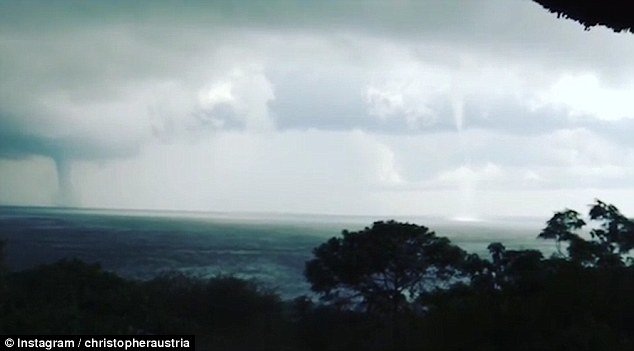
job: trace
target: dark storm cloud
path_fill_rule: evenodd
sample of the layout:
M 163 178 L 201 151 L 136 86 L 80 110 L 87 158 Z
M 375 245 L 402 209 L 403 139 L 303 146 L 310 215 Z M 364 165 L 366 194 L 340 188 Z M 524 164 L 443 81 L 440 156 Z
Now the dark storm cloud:
M 445 2 L 433 1 L 371 2 L 360 6 L 357 1 L 311 2 L 277 1 L 262 3 L 226 1 L 210 2 L 93 2 L 5 1 L 0 4 L 0 48 L 2 55 L 0 94 L 0 128 L 3 132 L 2 153 L 15 155 L 32 153 L 57 154 L 86 158 L 92 153 L 97 158 L 133 153 L 145 136 L 134 136 L 122 130 L 132 140 L 119 145 L 108 138 L 91 142 L 83 130 L 76 131 L 65 117 L 33 117 L 50 113 L 57 96 L 65 97 L 70 107 L 123 101 L 132 89 L 164 80 L 186 81 L 194 91 L 203 83 L 205 69 L 193 69 L 207 63 L 212 70 L 218 65 L 218 57 L 227 56 L 219 47 L 239 47 L 261 38 L 259 53 L 274 67 L 267 70 L 276 97 L 268 103 L 276 125 L 282 129 L 364 130 L 381 133 L 425 133 L 456 128 L 451 96 L 441 94 L 428 104 L 433 120 L 415 128 L 396 112 L 388 119 L 369 116 L 367 102 L 368 74 L 381 69 L 384 62 L 372 61 L 372 48 L 384 42 L 412 46 L 410 53 L 414 60 L 436 64 L 451 70 L 459 66 L 460 56 L 476 54 L 493 65 L 505 62 L 529 62 L 550 71 L 590 68 L 605 76 L 605 81 L 618 85 L 620 76 L 631 69 L 627 53 L 634 53 L 634 45 L 624 46 L 617 35 L 606 35 L 599 30 L 588 33 L 565 21 L 552 21 L 552 16 L 531 2 L 493 0 L 485 2 Z M 529 111 L 520 103 L 501 101 L 486 102 L 491 105 L 484 113 L 478 96 L 472 101 L 467 97 L 464 103 L 465 128 L 484 128 L 512 132 L 540 132 L 569 125 L 563 116 L 566 112 L 547 109 Z M 189 124 L 185 128 L 236 128 L 245 125 L 229 106 L 219 106 L 208 112 L 192 106 L 178 113 L 198 122 Z M 326 50 L 334 50 L 334 55 L 316 52 L 316 57 L 296 55 L 302 44 L 279 46 L 267 53 L 266 38 L 284 38 L 289 32 L 333 39 Z M 51 136 L 37 128 L 42 118 L 64 132 Z M 260 33 L 242 44 L 235 30 Z M 117 117 L 119 125 L 130 119 L 148 119 L 144 116 Z M 295 64 L 298 71 L 284 70 L 288 62 Z M 606 122 L 605 131 L 621 129 Z M 107 115 L 96 117 L 106 120 L 114 117 Z M 360 68 L 350 70 L 356 60 Z M 110 113 L 128 113 L 110 109 Z M 135 113 L 144 114 L 141 107 Z
M 79 160 L 99 160 L 115 158 L 122 158 L 134 154 L 138 152 L 139 145 L 131 143 L 126 145 L 119 143 L 115 146 L 106 141 L 100 141 L 89 138 L 74 137 L 60 138 L 45 137 L 37 135 L 30 135 L 26 133 L 8 133 L 4 131 L 0 133 L 0 158 L 18 159 L 32 155 L 39 155 L 48 156 L 54 159 L 61 159 L 65 158 Z
M 199 208 L 208 209 L 210 198 L 222 204 L 242 193 L 235 208 L 296 208 L 298 192 L 309 187 L 313 191 L 305 203 L 307 210 L 330 208 L 331 199 L 324 195 L 334 187 L 350 201 L 340 207 L 357 211 L 380 208 L 379 199 L 407 211 L 403 198 L 375 196 L 375 188 L 415 192 L 433 189 L 466 189 L 472 181 L 483 189 L 552 189 L 626 186 L 632 175 L 634 119 L 633 37 L 598 28 L 588 32 L 572 21 L 559 20 L 532 1 L 490 0 L 486 1 L 312 1 L 191 1 L 185 2 L 163 1 L 0 1 L 0 171 L 18 177 L 36 170 L 57 170 L 60 203 L 74 201 L 73 176 L 90 204 L 127 207 L 170 206 L 177 197 L 183 209 L 196 199 Z M 287 189 L 285 207 L 270 203 Z M 254 189 L 252 173 L 269 176 Z M 196 195 L 181 191 L 184 185 L 197 187 Z M 32 155 L 43 155 L 55 161 L 33 161 Z

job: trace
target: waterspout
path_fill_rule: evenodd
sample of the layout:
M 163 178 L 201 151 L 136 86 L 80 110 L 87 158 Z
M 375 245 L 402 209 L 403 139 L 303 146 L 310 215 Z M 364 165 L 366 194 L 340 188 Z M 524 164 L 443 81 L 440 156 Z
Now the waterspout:
M 76 195 L 74 191 L 71 176 L 71 162 L 64 158 L 58 157 L 53 159 L 55 163 L 57 175 L 58 186 L 58 190 L 55 201 L 55 205 L 63 207 L 70 207 L 77 206 Z

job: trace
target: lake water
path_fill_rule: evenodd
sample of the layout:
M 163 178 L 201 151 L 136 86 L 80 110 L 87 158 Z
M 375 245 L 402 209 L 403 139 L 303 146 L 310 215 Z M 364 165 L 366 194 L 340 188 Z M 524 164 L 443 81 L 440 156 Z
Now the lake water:
M 303 277 L 304 262 L 311 257 L 312 249 L 329 238 L 338 235 L 342 229 L 357 230 L 370 225 L 374 221 L 392 218 L 273 214 L 247 214 L 111 210 L 70 209 L 23 207 L 0 207 L 0 240 L 6 241 L 6 261 L 11 270 L 20 270 L 66 258 L 78 258 L 88 262 L 99 262 L 104 268 L 129 278 L 148 279 L 167 271 L 179 271 L 206 277 L 222 274 L 229 274 L 248 279 L 253 279 L 267 287 L 276 289 L 282 296 L 288 298 L 307 293 L 309 288 Z M 427 226 L 442 236 L 446 236 L 467 251 L 486 256 L 486 246 L 492 241 L 500 241 L 510 248 L 538 248 L 548 255 L 554 250 L 554 243 L 535 239 L 546 219 L 503 219 L 473 222 L 455 221 L 439 218 L 396 218 Z

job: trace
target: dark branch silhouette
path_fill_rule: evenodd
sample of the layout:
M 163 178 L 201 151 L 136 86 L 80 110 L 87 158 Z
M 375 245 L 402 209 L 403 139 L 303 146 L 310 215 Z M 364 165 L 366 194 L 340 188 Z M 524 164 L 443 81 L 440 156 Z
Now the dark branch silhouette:
M 632 1 L 614 0 L 533 0 L 550 11 L 562 17 L 572 19 L 584 25 L 586 30 L 599 25 L 605 26 L 617 32 L 625 31 L 634 32 L 634 13 Z

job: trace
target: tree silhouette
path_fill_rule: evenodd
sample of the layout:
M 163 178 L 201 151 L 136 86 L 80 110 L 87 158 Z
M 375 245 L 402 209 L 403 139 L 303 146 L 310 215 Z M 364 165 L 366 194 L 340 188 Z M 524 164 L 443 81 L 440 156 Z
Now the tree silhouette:
M 5 243 L 4 241 L 0 240 L 0 273 L 4 268 L 4 259 L 5 259 L 4 255 L 5 255 L 4 251 Z
M 538 238 L 547 239 L 553 239 L 556 241 L 557 251 L 560 256 L 562 255 L 561 248 L 561 242 L 574 240 L 574 239 L 579 237 L 575 232 L 587 224 L 580 218 L 580 214 L 573 210 L 567 209 L 560 212 L 556 212 L 551 219 L 547 221 L 547 225 L 538 236 Z
M 366 311 L 393 314 L 405 309 L 409 301 L 414 301 L 424 292 L 445 282 L 459 274 L 461 265 L 464 264 L 466 253 L 458 247 L 451 244 L 447 238 L 437 236 L 426 227 L 413 224 L 392 221 L 384 222 L 374 222 L 373 227 L 356 232 L 342 231 L 342 237 L 335 237 L 313 250 L 315 258 L 307 262 L 305 274 L 311 284 L 312 290 L 321 294 L 324 300 L 343 306 L 365 307 Z
M 4 293 L 5 287 L 5 269 L 6 271 L 5 262 L 5 256 L 4 252 L 5 242 L 1 240 L 0 241 L 0 306 L 2 305 L 3 301 L 2 301 Z
M 553 13 L 557 13 L 558 17 L 570 18 L 584 25 L 587 31 L 591 27 L 599 25 L 603 25 L 608 27 L 617 32 L 625 31 L 634 32 L 634 16 L 631 7 L 632 5 L 630 1 L 616 0 L 533 0 Z
M 597 239 L 611 252 L 617 252 L 620 254 L 626 254 L 634 248 L 634 222 L 626 217 L 613 205 L 607 204 L 597 199 L 595 206 L 594 204 L 589 213 L 591 220 L 601 221 L 600 228 L 593 229 L 590 233 L 592 237 Z
M 534 286 L 542 269 L 543 257 L 542 253 L 537 250 L 507 250 L 505 246 L 497 241 L 487 246 L 492 258 L 489 270 L 490 277 L 489 282 L 494 290 L 500 290 L 506 287 L 523 288 Z
M 556 212 L 539 235 L 539 238 L 556 240 L 558 253 L 562 256 L 560 242 L 568 242 L 568 257 L 571 261 L 586 266 L 619 266 L 624 264 L 626 260 L 632 260 L 628 255 L 634 247 L 634 222 L 626 217 L 613 205 L 596 200 L 589 212 L 589 216 L 592 221 L 598 222 L 598 226 L 589 232 L 591 239 L 587 240 L 577 233 L 586 224 L 576 211 L 567 209 L 561 212 Z

